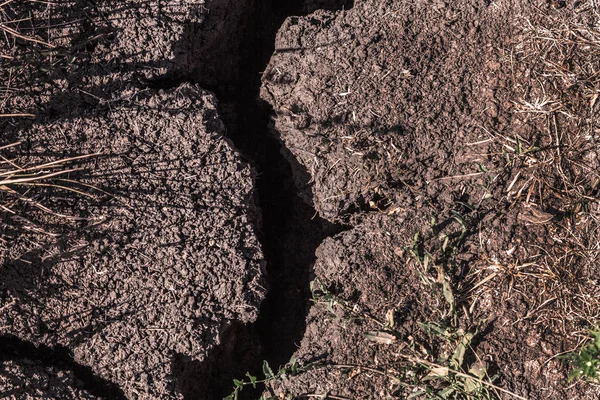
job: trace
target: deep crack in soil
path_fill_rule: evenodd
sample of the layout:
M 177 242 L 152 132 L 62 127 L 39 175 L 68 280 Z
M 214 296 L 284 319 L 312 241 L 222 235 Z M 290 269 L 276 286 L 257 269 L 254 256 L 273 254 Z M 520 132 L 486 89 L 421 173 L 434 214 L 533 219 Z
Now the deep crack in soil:
M 175 87 L 186 81 L 196 83 L 216 94 L 219 102 L 219 113 L 227 128 L 228 136 L 237 148 L 257 170 L 256 185 L 259 205 L 262 212 L 262 229 L 259 233 L 268 264 L 267 271 L 268 295 L 261 308 L 259 319 L 253 326 L 234 325 L 224 334 L 221 345 L 203 364 L 184 361 L 180 366 L 179 383 L 186 399 L 196 399 L 201 392 L 204 398 L 224 398 L 231 392 L 234 378 L 241 379 L 247 371 L 261 377 L 263 360 L 267 360 L 274 369 L 287 363 L 296 350 L 306 330 L 306 317 L 311 296 L 309 287 L 316 249 L 325 238 L 345 230 L 343 226 L 332 224 L 318 216 L 314 209 L 299 197 L 294 181 L 294 174 L 304 176 L 306 184 L 310 178 L 305 169 L 290 156 L 284 157 L 282 145 L 271 122 L 272 109 L 259 98 L 261 76 L 275 49 L 275 36 L 285 18 L 309 13 L 319 9 L 349 9 L 354 3 L 348 0 L 288 1 L 243 2 L 253 12 L 241 17 L 229 11 L 232 6 L 226 0 L 218 4 L 214 2 L 205 24 L 211 26 L 220 24 L 240 26 L 232 38 L 230 29 L 217 30 L 216 37 L 206 40 L 206 26 L 189 26 L 184 41 L 176 46 L 184 64 L 195 58 L 191 74 L 174 72 L 150 83 L 156 88 Z M 262 388 L 254 390 L 248 387 L 241 394 L 243 398 L 258 398 Z M 183 70 L 190 70 L 190 66 L 185 64 Z
M 186 399 L 220 399 L 231 393 L 234 378 L 242 378 L 247 371 L 255 375 L 262 375 L 262 361 L 266 359 L 274 369 L 288 362 L 302 339 L 306 328 L 306 318 L 311 296 L 309 288 L 316 249 L 324 239 L 346 229 L 318 217 L 313 207 L 300 198 L 295 183 L 301 175 L 305 184 L 311 179 L 307 172 L 282 145 L 271 121 L 272 109 L 259 98 L 261 75 L 275 50 L 275 37 L 286 17 L 311 13 L 317 9 L 350 9 L 353 5 L 353 0 L 296 0 L 285 2 L 275 0 L 257 1 L 214 0 L 203 24 L 189 24 L 180 42 L 173 44 L 180 59 L 175 61 L 180 67 L 153 81 L 140 79 L 141 86 L 162 89 L 175 88 L 185 82 L 195 83 L 215 93 L 219 102 L 219 112 L 234 145 L 257 171 L 256 183 L 257 201 L 262 212 L 261 241 L 267 262 L 268 295 L 261 307 L 259 319 L 253 324 L 232 323 L 221 334 L 221 344 L 210 353 L 203 363 L 176 354 L 173 368 L 178 387 Z M 68 348 L 39 346 L 11 336 L 1 336 L 0 341 L 0 360 L 29 360 L 74 371 L 75 377 L 90 394 L 106 399 L 125 399 L 125 394 L 117 385 L 101 378 L 90 368 L 76 362 Z M 241 398 L 258 398 L 261 388 L 253 391 L 246 387 Z

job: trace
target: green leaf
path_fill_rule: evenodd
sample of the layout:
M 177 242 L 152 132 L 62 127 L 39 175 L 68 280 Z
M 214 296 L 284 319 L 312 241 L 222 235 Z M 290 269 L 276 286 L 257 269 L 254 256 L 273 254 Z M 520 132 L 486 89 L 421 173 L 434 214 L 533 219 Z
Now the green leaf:
M 420 397 L 428 392 L 424 391 L 426 390 L 420 389 L 413 393 L 408 396 L 407 399 L 408 400 L 414 399 Z
M 449 373 L 450 372 L 448 367 L 442 366 L 438 366 L 440 367 L 436 367 L 430 368 L 430 372 L 423 378 L 423 381 L 434 380 L 435 380 L 448 377 Z
M 420 233 L 418 232 L 416 232 L 413 238 L 413 247 L 416 247 L 419 241 L 420 237 Z
M 483 387 L 481 383 L 471 378 L 466 378 L 465 377 L 464 382 L 463 384 L 465 392 L 470 393 L 474 393 L 479 392 L 481 391 Z
M 425 271 L 428 271 L 428 268 L 430 259 L 430 255 L 427 251 L 423 256 L 423 267 Z
M 568 382 L 570 382 L 573 380 L 584 376 L 584 371 L 581 369 L 575 369 L 571 371 L 568 376 Z
M 475 209 L 475 207 L 465 202 L 461 201 L 457 201 L 456 203 L 462 206 L 470 211 L 474 211 Z
M 239 392 L 241 389 L 237 387 L 235 389 L 230 395 L 223 399 L 224 400 L 238 400 L 239 398 Z
M 336 304 L 337 303 L 333 300 L 329 300 L 327 304 L 327 309 L 330 314 L 335 314 L 334 307 Z
M 472 375 L 480 379 L 484 379 L 486 377 L 487 371 L 487 365 L 485 362 L 481 361 L 476 361 L 470 368 L 468 372 Z
M 442 246 L 442 251 L 445 253 L 449 243 L 449 237 L 445 234 L 443 235 L 444 239 Z
M 419 327 L 429 334 L 440 336 L 445 338 L 449 338 L 451 335 L 447 328 L 434 322 L 430 322 L 426 323 L 417 322 L 419 326 Z
M 529 148 L 525 150 L 523 154 L 526 154 L 533 153 L 537 152 L 541 150 L 541 148 L 539 147 L 534 146 L 534 147 Z
M 237 389 L 242 390 L 244 386 L 244 382 L 236 379 L 233 380 L 235 387 L 236 385 L 236 391 Z
M 483 380 L 486 376 L 487 370 L 487 366 L 484 362 L 478 361 L 471 366 L 468 372 L 472 375 L 478 378 Z M 468 377 L 464 379 L 464 390 L 468 393 L 480 392 L 483 388 L 482 384 L 474 379 Z
M 455 302 L 454 293 L 448 277 L 444 270 L 443 266 L 437 265 L 436 264 L 436 268 L 438 272 L 438 282 L 442 285 L 442 289 L 443 295 L 448 304 L 450 305 L 451 313 L 454 313 L 455 307 Z
M 456 390 L 452 387 L 448 387 L 438 392 L 437 395 L 443 399 L 448 399 L 455 391 Z
M 455 369 L 460 370 L 464 361 L 464 357 L 467 349 L 470 345 L 473 337 L 473 333 L 469 332 L 462 336 L 458 344 L 450 361 L 451 366 Z
M 600 350 L 600 331 L 590 331 L 591 336 L 594 338 L 594 344 L 597 350 Z
M 257 377 L 252 375 L 248 372 L 247 371 L 246 376 L 249 378 L 250 382 L 254 388 L 256 388 L 257 378 Z
M 573 368 L 568 377 L 569 381 L 571 381 L 576 378 L 598 379 L 600 372 L 600 332 L 598 331 L 590 330 L 589 332 L 593 339 L 593 341 L 589 343 L 577 352 L 572 352 L 561 358 L 569 360 Z
M 265 376 L 266 380 L 271 380 L 275 378 L 275 375 L 269 365 L 268 361 L 264 360 L 263 363 L 262 369 Z
M 430 221 L 430 225 L 432 229 L 436 227 L 438 220 L 437 222 L 437 218 L 436 216 L 432 216 Z
M 296 358 L 294 357 L 293 356 L 290 360 L 290 367 L 291 373 L 292 375 L 296 375 L 298 370 L 298 363 Z

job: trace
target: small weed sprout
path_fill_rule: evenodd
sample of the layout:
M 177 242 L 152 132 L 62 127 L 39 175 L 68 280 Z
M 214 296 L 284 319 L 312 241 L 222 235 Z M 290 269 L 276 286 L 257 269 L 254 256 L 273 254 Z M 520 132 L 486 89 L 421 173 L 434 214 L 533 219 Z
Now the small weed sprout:
M 294 376 L 298 374 L 309 370 L 316 366 L 316 364 L 308 364 L 304 366 L 300 366 L 295 358 L 292 358 L 287 365 L 278 369 L 276 374 L 265 359 L 263 362 L 262 371 L 264 378 L 260 379 L 256 376 L 251 375 L 248 371 L 246 374 L 246 378 L 241 380 L 234 379 L 234 389 L 232 393 L 223 400 L 238 400 L 241 391 L 247 386 L 252 386 L 253 388 L 257 388 L 257 384 L 260 384 L 281 379 L 284 379 L 289 376 Z M 265 394 L 262 394 L 259 400 L 274 400 L 278 398 L 269 397 Z
M 420 328 L 428 334 L 442 339 L 447 342 L 448 353 L 436 358 L 431 354 L 423 355 L 424 347 L 417 344 L 413 339 L 403 340 L 403 335 L 395 328 L 394 310 L 388 310 L 384 319 L 379 319 L 361 307 L 337 296 L 322 284 L 316 281 L 311 283 L 314 303 L 324 304 L 331 313 L 334 308 L 341 308 L 351 319 L 361 319 L 375 325 L 377 330 L 368 331 L 364 333 L 365 340 L 393 348 L 399 363 L 388 365 L 387 369 L 376 368 L 369 366 L 360 366 L 329 364 L 314 365 L 312 369 L 325 368 L 345 368 L 386 377 L 392 386 L 403 387 L 411 392 L 406 399 L 427 398 L 460 399 L 472 400 L 493 399 L 501 398 L 501 394 L 518 399 L 525 399 L 493 383 L 498 376 L 489 376 L 487 364 L 478 357 L 470 345 L 477 334 L 477 330 L 467 331 L 461 328 L 454 328 L 434 322 L 420 323 Z M 467 361 L 467 354 L 475 356 L 476 361 Z
M 572 365 L 573 369 L 569 375 L 569 382 L 576 378 L 581 378 L 594 380 L 598 380 L 600 369 L 600 330 L 591 330 L 590 334 L 593 340 L 580 350 L 568 354 L 564 357 Z

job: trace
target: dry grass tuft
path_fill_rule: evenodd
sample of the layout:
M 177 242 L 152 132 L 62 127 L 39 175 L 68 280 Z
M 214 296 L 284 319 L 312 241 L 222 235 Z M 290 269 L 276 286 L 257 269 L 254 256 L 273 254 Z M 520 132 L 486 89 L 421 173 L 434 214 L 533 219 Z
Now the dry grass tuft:
M 510 297 L 516 292 L 528 305 L 528 310 L 515 324 L 525 320 L 535 325 L 550 327 L 556 332 L 577 342 L 588 336 L 587 329 L 600 325 L 600 283 L 597 278 L 600 253 L 600 126 L 597 114 L 600 106 L 600 17 L 593 1 L 573 10 L 540 12 L 533 18 L 522 21 L 522 38 L 513 50 L 511 59 L 515 97 L 513 102 L 514 110 L 520 117 L 520 124 L 511 134 L 494 133 L 503 147 L 497 152 L 503 156 L 509 178 L 505 190 L 507 203 L 518 212 L 519 234 L 526 241 L 513 249 L 504 249 L 502 261 L 495 258 L 485 260 L 473 271 L 471 297 L 473 302 L 482 301 L 488 296 Z
M 13 109 L 10 104 L 12 99 L 18 98 L 15 103 L 19 104 L 18 95 L 24 89 L 14 82 L 24 82 L 18 77 L 29 67 L 34 68 L 27 60 L 35 54 L 34 58 L 55 48 L 51 43 L 43 38 L 41 29 L 37 29 L 36 25 L 30 15 L 31 7 L 51 7 L 52 3 L 35 0 L 0 0 L 0 78 L 3 82 L 0 86 L 0 118 L 21 118 L 34 117 L 33 114 Z
M 55 211 L 46 206 L 40 201 L 36 200 L 34 196 L 30 194 L 33 188 L 52 188 L 73 193 L 78 196 L 94 198 L 89 189 L 96 189 L 86 185 L 80 190 L 76 181 L 66 179 L 71 174 L 82 170 L 83 168 L 69 166 L 80 160 L 100 155 L 95 154 L 72 157 L 33 165 L 21 166 L 16 159 L 10 159 L 0 153 L 0 210 L 15 215 L 19 212 L 14 209 L 20 204 L 26 204 L 42 212 L 62 219 L 73 220 L 82 219 L 76 216 L 69 215 Z M 20 142 L 0 147 L 0 151 L 11 149 L 20 145 Z
M 519 78 L 517 89 L 521 96 L 515 103 L 516 112 L 526 114 L 525 119 L 531 126 L 527 136 L 519 138 L 508 149 L 516 160 L 514 165 L 522 174 L 512 182 L 509 192 L 515 199 L 533 202 L 543 208 L 552 207 L 562 212 L 577 214 L 590 204 L 599 201 L 600 177 L 600 157 L 598 153 L 598 121 L 596 115 L 600 88 L 600 25 L 583 24 L 583 15 L 577 20 L 569 20 L 556 16 L 546 15 L 542 24 L 526 20 L 522 43 L 517 48 L 517 58 L 519 63 L 527 67 Z
M 95 198 L 94 194 L 101 190 L 68 178 L 73 174 L 83 169 L 76 163 L 99 154 L 84 155 L 51 161 L 33 161 L 24 156 L 20 148 L 21 142 L 16 142 L 0 147 L 0 213 L 3 217 L 3 227 L 19 231 L 26 230 L 47 234 L 39 221 L 35 222 L 33 214 L 40 212 L 45 222 L 56 221 L 61 223 L 83 219 L 78 216 L 54 210 L 48 204 L 48 199 L 56 195 L 56 190 L 68 192 L 78 198 Z M 3 66 L 0 70 L 0 78 L 3 82 L 0 86 L 0 119 L 31 118 L 34 114 L 14 110 L 19 103 L 19 96 L 23 93 L 22 84 L 28 80 L 22 73 L 28 68 L 36 68 L 28 64 L 31 54 L 51 54 L 47 52 L 55 47 L 42 37 L 44 32 L 36 27 L 36 22 L 30 17 L 32 7 L 51 7 L 53 3 L 36 0 L 0 0 L 0 62 Z M 10 226 L 11 216 L 16 216 L 19 222 L 18 226 Z M 48 191 L 42 193 L 43 189 L 53 189 L 54 193 Z M 7 151 L 12 156 L 6 156 Z

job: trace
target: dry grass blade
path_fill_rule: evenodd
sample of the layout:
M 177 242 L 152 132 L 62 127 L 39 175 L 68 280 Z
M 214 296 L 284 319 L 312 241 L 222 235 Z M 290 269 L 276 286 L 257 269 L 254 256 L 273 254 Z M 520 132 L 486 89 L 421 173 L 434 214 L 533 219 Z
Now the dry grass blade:
M 30 204 L 34 207 L 40 210 L 45 213 L 67 220 L 84 220 L 84 218 L 75 217 L 70 215 L 65 214 L 53 211 L 53 210 L 34 200 L 21 194 L 14 190 L 6 186 L 0 186 L 0 190 L 5 191 L 17 196 L 17 198 L 23 202 Z M 8 211 L 13 214 L 17 214 L 15 212 L 9 209 Z
M 0 114 L 0 118 L 18 118 L 27 117 L 31 118 L 36 116 L 34 114 L 26 113 L 13 113 L 11 114 Z
M 61 175 L 62 175 L 81 170 L 82 169 L 69 169 L 46 174 L 36 175 L 29 177 L 18 177 L 0 180 L 0 187 L 8 185 L 13 185 L 23 183 L 33 182 L 37 182 Z
M 49 48 L 55 48 L 55 46 L 47 42 L 37 39 L 33 37 L 27 36 L 20 33 L 16 30 L 5 25 L 0 23 L 0 30 L 2 30 L 6 32 L 15 37 L 28 41 L 40 44 Z
M 512 111 L 519 114 L 519 130 L 515 133 L 486 132 L 494 139 L 495 153 L 505 166 L 504 204 L 514 213 L 520 240 L 514 246 L 481 258 L 469 277 L 467 296 L 472 299 L 471 312 L 499 295 L 504 302 L 518 295 L 527 305 L 525 310 L 513 313 L 513 326 L 539 327 L 569 346 L 580 341 L 587 333 L 587 328 L 598 326 L 600 322 L 600 300 L 596 294 L 600 291 L 600 283 L 597 279 L 597 267 L 600 260 L 600 124 L 597 114 L 600 103 L 600 27 L 597 15 L 591 7 L 585 11 L 538 13 L 530 20 L 524 20 L 521 40 L 512 48 L 510 61 L 515 85 L 512 94 Z
M 17 170 L 12 170 L 0 172 L 0 176 L 14 176 L 17 172 L 21 174 L 24 172 L 37 171 L 51 168 L 55 168 L 70 162 L 84 159 L 92 157 L 99 156 L 101 153 L 94 153 L 94 154 L 78 156 L 62 159 L 25 168 L 17 167 Z M 1 180 L 0 184 L 2 184 Z
M 415 363 L 426 367 L 433 370 L 437 370 L 444 369 L 459 377 L 472 380 L 482 385 L 487 386 L 508 395 L 513 398 L 521 400 L 527 400 L 527 398 L 523 397 L 483 379 L 480 379 L 472 375 L 461 372 L 426 360 L 419 357 L 401 355 L 410 361 Z
M 65 179 L 70 174 L 84 170 L 84 167 L 73 167 L 68 165 L 99 155 L 97 152 L 93 154 L 70 157 L 48 162 L 42 162 L 31 165 L 25 165 L 25 159 L 18 155 L 14 161 L 0 155 L 0 159 L 5 160 L 0 163 L 0 209 L 7 213 L 20 216 L 24 215 L 19 209 L 15 211 L 16 203 L 22 203 L 27 204 L 42 212 L 42 214 L 48 214 L 63 220 L 75 221 L 85 219 L 53 210 L 47 204 L 42 204 L 46 200 L 38 200 L 33 197 L 51 200 L 48 196 L 52 196 L 52 192 L 44 192 L 43 196 L 30 194 L 31 189 L 59 189 L 74 194 L 80 198 L 97 199 L 90 191 L 106 193 L 97 189 L 92 185 L 81 183 L 74 179 Z M 18 152 L 16 148 L 22 142 L 17 142 L 0 147 L 0 150 L 9 150 Z M 28 219 L 28 229 L 38 232 L 45 231 Z M 15 189 L 19 187 L 27 187 L 27 191 L 21 192 Z

